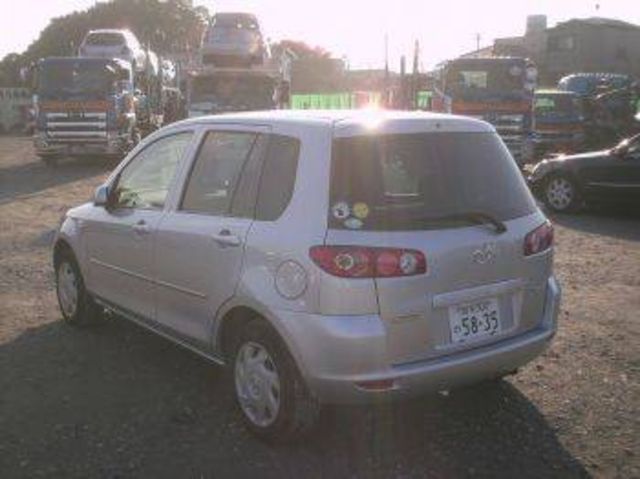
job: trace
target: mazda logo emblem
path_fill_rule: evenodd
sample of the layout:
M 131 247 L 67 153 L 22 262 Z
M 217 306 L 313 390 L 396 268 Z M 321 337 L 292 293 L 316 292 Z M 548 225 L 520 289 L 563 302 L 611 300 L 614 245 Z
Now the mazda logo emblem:
M 488 263 L 493 260 L 496 256 L 496 243 L 485 243 L 481 248 L 477 249 L 472 253 L 472 257 L 474 262 L 480 264 L 484 264 Z

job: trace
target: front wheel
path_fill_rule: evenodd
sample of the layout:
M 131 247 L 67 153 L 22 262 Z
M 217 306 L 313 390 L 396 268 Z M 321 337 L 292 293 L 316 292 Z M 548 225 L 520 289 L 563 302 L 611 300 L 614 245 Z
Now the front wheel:
M 102 319 L 103 309 L 97 305 L 85 288 L 84 283 L 79 267 L 72 254 L 65 252 L 61 256 L 56 262 L 56 290 L 58 302 L 64 319 L 67 323 L 76 326 L 82 326 L 92 324 Z
M 260 438 L 272 442 L 286 442 L 305 433 L 314 426 L 319 412 L 319 404 L 309 393 L 292 358 L 280 339 L 271 328 L 259 320 L 253 320 L 245 327 L 236 344 L 234 356 L 233 371 L 235 398 L 247 427 Z
M 580 204 L 580 198 L 578 189 L 574 181 L 568 177 L 563 175 L 554 175 L 545 182 L 543 193 L 545 203 L 547 207 L 556 212 L 564 213 L 577 210 Z

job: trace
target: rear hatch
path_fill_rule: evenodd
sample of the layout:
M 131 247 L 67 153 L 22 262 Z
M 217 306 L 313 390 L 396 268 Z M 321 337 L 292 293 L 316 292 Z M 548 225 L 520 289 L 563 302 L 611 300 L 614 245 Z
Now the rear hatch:
M 427 271 L 419 274 L 375 276 L 374 281 L 379 310 L 387 332 L 388 361 L 392 364 L 402 364 L 483 346 L 537 328 L 542 317 L 546 283 L 551 271 L 551 252 L 549 246 L 550 227 L 543 227 L 548 237 L 536 238 L 533 254 L 525 255 L 525 237 L 545 223 L 513 159 L 499 137 L 493 132 L 431 132 L 427 133 L 361 135 L 335 139 L 333 147 L 331 197 L 326 245 L 355 245 L 373 248 L 374 253 L 393 248 L 424 255 Z

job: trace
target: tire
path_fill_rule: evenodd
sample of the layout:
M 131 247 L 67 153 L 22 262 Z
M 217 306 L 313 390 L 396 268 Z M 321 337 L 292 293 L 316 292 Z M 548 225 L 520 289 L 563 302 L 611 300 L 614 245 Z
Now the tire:
M 255 319 L 249 322 L 240 334 L 233 350 L 233 361 L 231 368 L 232 385 L 237 406 L 248 429 L 259 438 L 267 442 L 278 443 L 288 442 L 309 432 L 316 423 L 320 408 L 316 399 L 312 397 L 302 379 L 293 359 L 279 337 L 264 321 Z
M 574 180 L 567 175 L 557 174 L 549 177 L 544 183 L 542 194 L 545 205 L 552 211 L 560 213 L 574 212 L 578 210 L 581 203 L 580 193 Z
M 64 321 L 73 326 L 86 326 L 98 323 L 103 317 L 103 308 L 96 304 L 90 294 L 86 291 L 81 273 L 77 263 L 72 253 L 68 251 L 62 251 L 55 262 L 56 295 L 58 302 Z

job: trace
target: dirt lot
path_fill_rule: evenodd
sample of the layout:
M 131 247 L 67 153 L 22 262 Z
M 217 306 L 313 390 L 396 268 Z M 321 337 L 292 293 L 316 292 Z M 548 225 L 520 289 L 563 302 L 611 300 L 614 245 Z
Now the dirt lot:
M 557 270 L 565 293 L 558 334 L 549 352 L 498 387 L 481 387 L 398 405 L 327 410 L 316 435 L 298 444 L 285 447 L 267 447 L 247 435 L 232 407 L 231 394 L 220 370 L 195 356 L 118 319 L 96 329 L 76 330 L 61 323 L 52 287 L 49 245 L 59 218 L 66 209 L 87 199 L 112 165 L 75 161 L 48 168 L 36 160 L 28 140 L 0 137 L 0 477 L 236 477 L 496 477 L 640 477 L 640 219 L 599 214 L 557 218 Z

